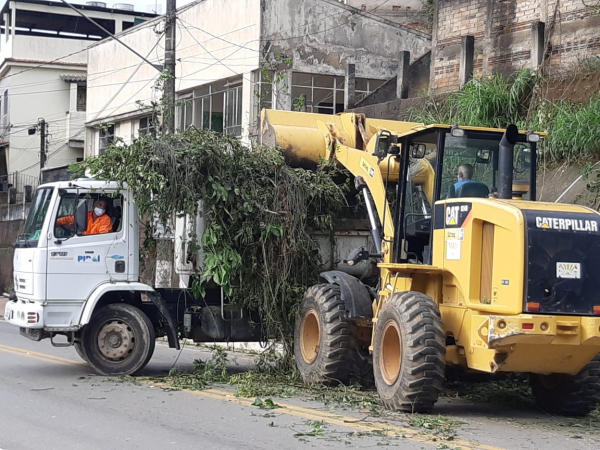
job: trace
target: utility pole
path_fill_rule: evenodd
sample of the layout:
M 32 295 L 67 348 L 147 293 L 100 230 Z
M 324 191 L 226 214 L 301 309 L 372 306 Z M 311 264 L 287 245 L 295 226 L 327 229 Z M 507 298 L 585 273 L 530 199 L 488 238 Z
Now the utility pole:
M 45 165 L 47 159 L 46 136 L 46 124 L 45 119 L 41 118 L 38 120 L 38 124 L 40 131 L 40 171 L 39 182 L 42 183 L 43 181 L 42 176 L 43 172 L 42 171 Z
M 163 86 L 164 90 L 163 96 L 164 104 L 162 113 L 163 117 L 163 134 L 175 134 L 175 67 L 176 63 L 175 50 L 176 24 L 176 0 L 166 0 L 165 31 L 165 61 L 164 65 L 166 78 Z M 169 288 L 173 286 L 174 258 L 174 240 L 162 238 L 158 240 L 156 247 L 156 262 L 155 287 Z M 171 226 L 175 227 L 176 221 L 174 213 L 172 219 Z M 171 231 L 174 235 L 175 230 Z
M 175 133 L 175 67 L 176 63 L 175 50 L 176 24 L 176 0 L 166 0 L 165 48 L 165 69 L 167 76 L 164 85 L 164 96 L 166 103 L 163 117 L 165 132 L 170 133 Z

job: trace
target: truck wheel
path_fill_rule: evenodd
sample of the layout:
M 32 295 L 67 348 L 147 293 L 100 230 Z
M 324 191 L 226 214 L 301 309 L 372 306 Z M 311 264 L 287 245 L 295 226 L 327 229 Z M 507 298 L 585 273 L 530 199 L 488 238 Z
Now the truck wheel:
M 73 345 L 75 349 L 78 354 L 85 362 L 89 362 L 86 354 L 85 353 L 82 343 L 80 341 L 76 341 Z
M 103 375 L 132 375 L 144 368 L 152 356 L 155 346 L 155 334 L 153 326 L 146 314 L 137 308 L 128 304 L 121 303 L 106 305 L 93 314 L 91 321 L 85 328 L 82 338 L 83 351 L 90 365 L 99 373 Z
M 393 294 L 383 305 L 376 324 L 374 344 L 373 361 L 375 382 L 379 396 L 387 407 L 396 410 L 421 413 L 430 411 L 436 402 L 443 386 L 445 370 L 445 336 L 439 310 L 435 302 L 429 297 L 421 293 L 411 291 Z
M 304 297 L 300 310 L 300 317 L 295 326 L 294 345 L 294 354 L 297 366 L 304 381 L 308 383 L 322 383 L 327 384 L 348 383 L 350 376 L 350 369 L 352 364 L 350 346 L 351 341 L 350 324 L 346 317 L 345 303 L 341 298 L 340 290 L 337 285 L 329 284 L 319 284 L 309 288 Z
M 545 375 L 535 374 L 530 374 L 530 383 L 533 395 L 539 407 L 549 413 L 570 416 L 584 416 L 595 410 L 600 403 L 600 353 L 576 375 L 556 374 Z

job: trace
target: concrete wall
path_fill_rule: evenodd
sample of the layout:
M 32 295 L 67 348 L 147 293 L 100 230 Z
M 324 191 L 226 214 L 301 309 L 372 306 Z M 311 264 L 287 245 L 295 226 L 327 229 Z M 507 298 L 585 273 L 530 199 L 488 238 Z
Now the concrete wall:
M 275 0 L 264 3 L 264 10 L 262 14 L 262 26 L 263 54 L 273 57 L 282 54 L 292 58 L 292 71 L 344 75 L 347 62 L 356 63 L 356 77 L 384 79 L 394 77 L 398 68 L 398 56 L 400 51 L 410 51 L 412 60 L 419 58 L 430 49 L 430 37 L 425 33 L 407 28 L 370 14 L 361 12 L 335 0 Z
M 407 26 L 425 30 L 429 27 L 429 18 L 421 0 L 396 0 L 391 2 L 383 0 L 375 2 L 367 0 L 347 0 L 341 2 L 363 11 L 368 12 L 391 21 Z
M 581 0 L 510 0 L 499 2 L 484 0 L 444 0 L 437 2 L 434 20 L 431 88 L 438 92 L 447 92 L 459 89 L 459 77 L 461 42 L 461 36 L 472 35 L 475 39 L 475 55 L 474 74 L 480 76 L 498 72 L 508 74 L 526 67 L 535 67 L 536 63 L 532 50 L 533 44 L 532 24 L 536 21 L 545 22 L 548 53 L 548 68 L 550 73 L 569 71 L 587 58 L 600 55 L 600 16 L 597 12 L 597 5 Z
M 408 98 L 418 97 L 422 92 L 428 90 L 431 57 L 431 53 L 429 52 L 411 64 L 409 69 Z M 396 99 L 397 91 L 397 75 L 388 81 L 362 100 L 356 104 L 356 108 L 390 102 Z
M 70 148 L 67 144 L 67 113 L 70 109 L 70 85 L 60 78 L 60 74 L 85 74 L 85 67 L 67 66 L 63 69 L 57 68 L 38 68 L 21 73 L 26 67 L 12 66 L 7 75 L 19 75 L 6 77 L 0 81 L 0 97 L 8 89 L 9 113 L 8 120 L 13 126 L 9 133 L 8 168 L 9 172 L 17 171 L 26 175 L 39 176 L 39 168 L 40 134 L 28 135 L 28 127 L 37 125 L 39 118 L 44 118 L 48 124 L 48 154 L 47 167 L 60 166 L 75 162 L 77 157 L 83 156 L 81 149 Z M 84 129 L 80 126 L 80 132 Z

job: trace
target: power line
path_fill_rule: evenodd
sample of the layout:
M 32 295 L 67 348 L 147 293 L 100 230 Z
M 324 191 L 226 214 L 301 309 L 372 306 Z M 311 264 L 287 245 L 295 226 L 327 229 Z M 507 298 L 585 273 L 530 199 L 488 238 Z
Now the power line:
M 110 37 L 122 45 L 145 62 L 158 71 L 162 72 L 163 68 L 162 66 L 156 65 L 149 61 L 135 50 L 116 37 L 114 35 L 91 18 L 82 13 L 80 10 L 74 7 L 69 3 L 65 0 L 60 0 L 60 1 L 86 20 L 93 24 L 104 32 Z

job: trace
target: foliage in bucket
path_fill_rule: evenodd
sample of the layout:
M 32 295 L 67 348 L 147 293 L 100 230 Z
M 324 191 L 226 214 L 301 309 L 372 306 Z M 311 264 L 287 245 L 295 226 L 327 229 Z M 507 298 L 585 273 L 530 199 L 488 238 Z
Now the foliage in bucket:
M 259 311 L 269 336 L 290 343 L 298 304 L 306 288 L 317 280 L 319 265 L 318 245 L 311 235 L 312 230 L 332 230 L 332 219 L 346 204 L 345 195 L 348 190 L 348 181 L 344 175 L 338 183 L 340 172 L 332 165 L 325 163 L 316 171 L 293 169 L 286 165 L 281 151 L 276 148 L 246 149 L 237 138 L 205 130 L 191 129 L 178 134 L 159 136 L 142 136 L 129 145 L 118 143 L 107 150 L 101 157 L 84 160 L 79 169 L 99 178 L 126 182 L 134 195 L 141 217 L 158 217 L 160 223 L 166 224 L 173 213 L 188 214 L 195 217 L 201 207 L 206 224 L 205 234 L 194 241 L 203 245 L 204 263 L 194 282 L 195 291 L 199 294 L 212 283 L 222 286 L 225 293 L 235 304 Z

